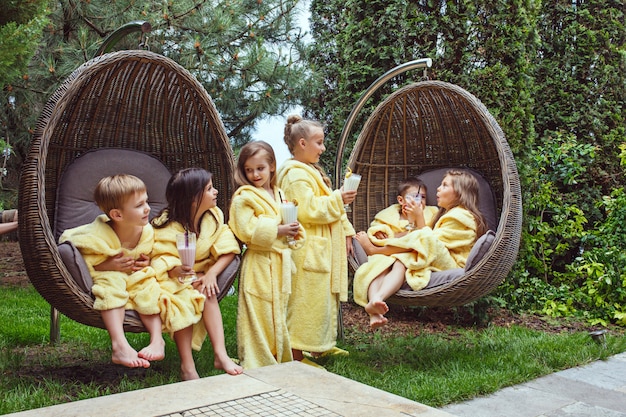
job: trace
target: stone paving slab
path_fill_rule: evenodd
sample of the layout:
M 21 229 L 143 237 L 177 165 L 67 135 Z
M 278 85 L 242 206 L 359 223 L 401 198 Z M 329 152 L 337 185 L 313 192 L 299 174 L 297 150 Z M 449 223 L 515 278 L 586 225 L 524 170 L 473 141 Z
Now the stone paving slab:
M 163 417 L 220 416 L 315 416 L 394 417 L 409 416 L 432 417 L 451 417 L 450 414 L 407 399 L 298 362 L 292 362 L 245 371 L 241 376 L 221 375 L 106 396 L 11 414 L 14 417 L 66 417 L 103 416 L 110 417 L 159 416 Z
M 556 417 L 560 416 L 575 417 L 626 417 L 626 353 L 621 353 L 603 361 L 596 361 L 590 364 L 565 370 L 519 385 L 503 389 L 491 395 L 477 398 L 464 402 L 446 406 L 441 409 L 459 417 Z

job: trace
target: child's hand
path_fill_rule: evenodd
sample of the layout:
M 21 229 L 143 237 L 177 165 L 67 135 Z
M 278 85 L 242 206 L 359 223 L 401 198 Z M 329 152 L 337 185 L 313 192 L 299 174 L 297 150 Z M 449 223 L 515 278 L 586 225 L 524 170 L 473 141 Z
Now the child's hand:
M 386 233 L 382 231 L 377 231 L 379 232 L 374 233 L 374 235 L 377 239 L 382 240 L 387 239 L 390 237 Z
M 357 191 L 356 190 L 352 191 L 346 191 L 342 186 L 340 190 L 343 202 L 346 205 L 352 203 L 356 197 L 357 193 Z
M 282 224 L 278 226 L 278 237 L 285 236 L 290 236 L 295 238 L 298 234 L 299 228 L 299 223 L 297 222 L 296 222 L 284 225 Z
M 120 252 L 120 253 L 114 256 L 108 258 L 103 262 L 99 264 L 94 266 L 95 271 L 117 271 L 124 272 L 129 274 L 134 272 L 133 267 L 135 263 L 134 259 L 128 256 L 124 256 L 124 254 Z
M 171 269 L 167 272 L 169 277 L 174 279 L 178 279 L 178 277 L 188 274 L 189 274 L 193 271 L 192 267 L 180 265 Z
M 424 207 L 422 203 L 418 203 L 411 201 L 406 204 L 406 215 L 409 222 L 417 226 L 417 228 L 421 228 L 424 224 L 424 213 L 423 209 Z
M 210 298 L 213 296 L 217 296 L 219 292 L 219 288 L 217 282 L 217 276 L 210 270 L 203 274 L 198 274 L 198 280 L 192 283 L 192 286 L 201 293 Z
M 150 265 L 150 259 L 147 255 L 143 254 L 140 254 L 139 258 L 134 261 L 133 271 L 138 271 Z

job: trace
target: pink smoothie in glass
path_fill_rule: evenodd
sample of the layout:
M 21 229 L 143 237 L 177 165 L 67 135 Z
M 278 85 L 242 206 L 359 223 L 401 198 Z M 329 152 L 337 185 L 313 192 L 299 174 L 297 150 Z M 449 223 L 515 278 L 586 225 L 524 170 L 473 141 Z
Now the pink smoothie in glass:
M 186 266 L 193 267 L 195 263 L 195 257 L 196 249 L 195 244 L 194 246 L 182 247 L 178 247 L 179 255 L 183 265 Z

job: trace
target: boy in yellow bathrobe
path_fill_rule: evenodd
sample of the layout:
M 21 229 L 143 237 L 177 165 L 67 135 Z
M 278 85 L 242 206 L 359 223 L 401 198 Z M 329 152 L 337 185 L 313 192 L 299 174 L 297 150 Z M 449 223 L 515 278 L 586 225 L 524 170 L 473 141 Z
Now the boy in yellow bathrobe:
M 397 196 L 397 202 L 378 212 L 367 231 L 367 235 L 372 243 L 377 246 L 384 246 L 389 238 L 400 237 L 406 234 L 409 228 L 420 228 L 431 222 L 439 209 L 435 206 L 426 206 L 426 199 L 427 188 L 423 181 L 416 177 L 409 177 L 399 184 Z M 421 195 L 421 203 L 423 211 L 423 215 L 424 225 L 414 225 L 410 223 L 406 213 L 409 196 Z
M 318 165 L 321 154 L 325 151 L 323 127 L 317 121 L 303 120 L 300 116 L 292 115 L 287 120 L 284 139 L 293 158 L 285 162 L 279 170 L 277 177 L 278 187 L 285 191 L 285 199 L 298 202 L 298 220 L 305 230 L 306 242 L 302 249 L 292 252 L 297 271 L 292 278 L 292 291 L 288 306 L 287 321 L 294 359 L 303 360 L 303 351 L 311 352 L 313 356 L 327 352 L 346 353 L 336 348 L 338 310 L 340 301 L 347 301 L 347 253 L 352 254 L 352 236 L 356 233 L 346 216 L 344 205 L 353 202 L 357 191 L 334 190 L 330 189 L 330 181 Z
M 364 233 L 356 237 L 369 256 L 367 262 L 356 271 L 353 286 L 355 302 L 364 307 L 370 318 L 370 326 L 375 329 L 386 324 L 388 307 L 385 300 L 399 289 L 406 281 L 412 289 L 417 291 L 427 286 L 431 272 L 463 267 L 471 249 L 477 238 L 487 231 L 486 223 L 478 208 L 478 183 L 475 177 L 466 171 L 458 170 L 449 170 L 437 190 L 437 202 L 440 209 L 431 226 L 424 226 L 398 238 L 388 239 L 385 246 L 380 247 L 372 244 Z M 409 203 L 407 210 L 409 219 L 417 225 L 424 224 L 421 207 L 414 203 Z
M 239 298 L 237 320 L 237 333 L 238 355 L 244 368 L 249 369 L 291 361 L 292 355 L 287 323 L 287 308 L 291 287 L 291 276 L 295 269 L 291 255 L 292 249 L 300 249 L 304 240 L 304 231 L 298 222 L 283 224 L 281 216 L 281 192 L 275 184 L 276 161 L 274 151 L 268 143 L 261 141 L 253 141 L 242 147 L 238 158 L 235 179 L 239 187 L 232 197 L 230 210 L 229 225 L 236 237 L 246 245 L 239 280 Z
M 105 214 L 99 216 L 92 223 L 63 231 L 59 242 L 69 240 L 79 249 L 85 260 L 93 280 L 92 292 L 95 297 L 94 308 L 100 311 L 106 328 L 110 334 L 112 345 L 112 362 L 129 367 L 150 367 L 150 361 L 163 359 L 165 342 L 162 337 L 162 328 L 158 299 L 161 291 L 153 269 L 149 265 L 154 239 L 154 232 L 149 223 L 150 206 L 147 201 L 147 193 L 145 185 L 139 178 L 131 175 L 117 175 L 101 179 L 94 192 L 94 200 Z M 150 335 L 150 344 L 138 352 L 129 344 L 124 334 L 123 323 L 126 309 L 136 310 Z
M 192 349 L 199 350 L 208 332 L 214 353 L 214 366 L 232 375 L 242 374 L 243 369 L 230 358 L 226 350 L 222 317 L 217 298 L 219 289 L 217 281 L 217 277 L 233 260 L 236 255 L 240 253 L 240 246 L 232 232 L 224 222 L 224 214 L 217 205 L 217 190 L 213 187 L 212 173 L 200 168 L 188 168 L 175 173 L 170 179 L 166 187 L 167 208 L 152 221 L 155 231 L 155 241 L 152 264 L 160 281 L 175 291 L 190 289 L 205 301 L 198 307 L 194 301 L 186 306 L 180 305 L 181 310 L 187 309 L 201 313 L 202 321 L 173 334 L 181 359 L 181 374 L 183 380 L 199 379 L 192 354 Z M 176 234 L 192 231 L 197 236 L 194 270 L 198 279 L 190 284 L 182 284 L 177 278 L 191 271 L 183 266 L 177 249 Z

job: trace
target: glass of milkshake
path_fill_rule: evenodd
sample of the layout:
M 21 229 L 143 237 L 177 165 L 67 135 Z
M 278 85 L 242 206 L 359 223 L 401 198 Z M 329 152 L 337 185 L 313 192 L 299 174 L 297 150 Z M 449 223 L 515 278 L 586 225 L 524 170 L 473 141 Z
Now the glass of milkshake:
M 178 277 L 179 282 L 186 284 L 191 283 L 197 280 L 197 277 L 193 269 L 195 263 L 196 247 L 196 233 L 187 231 L 183 233 L 178 233 L 176 236 L 178 252 L 183 266 L 192 268 L 191 272 L 185 273 Z
M 281 216 L 282 220 L 282 224 L 289 224 L 297 222 L 297 206 L 292 202 L 283 202 L 280 206 Z M 296 242 L 293 236 L 287 236 L 286 238 L 287 242 L 290 246 L 295 246 Z
M 361 175 L 352 173 L 350 170 L 346 175 L 344 179 L 343 187 L 345 191 L 353 191 L 357 190 L 361 180 Z M 347 204 L 343 206 L 346 212 L 351 212 L 351 206 Z

